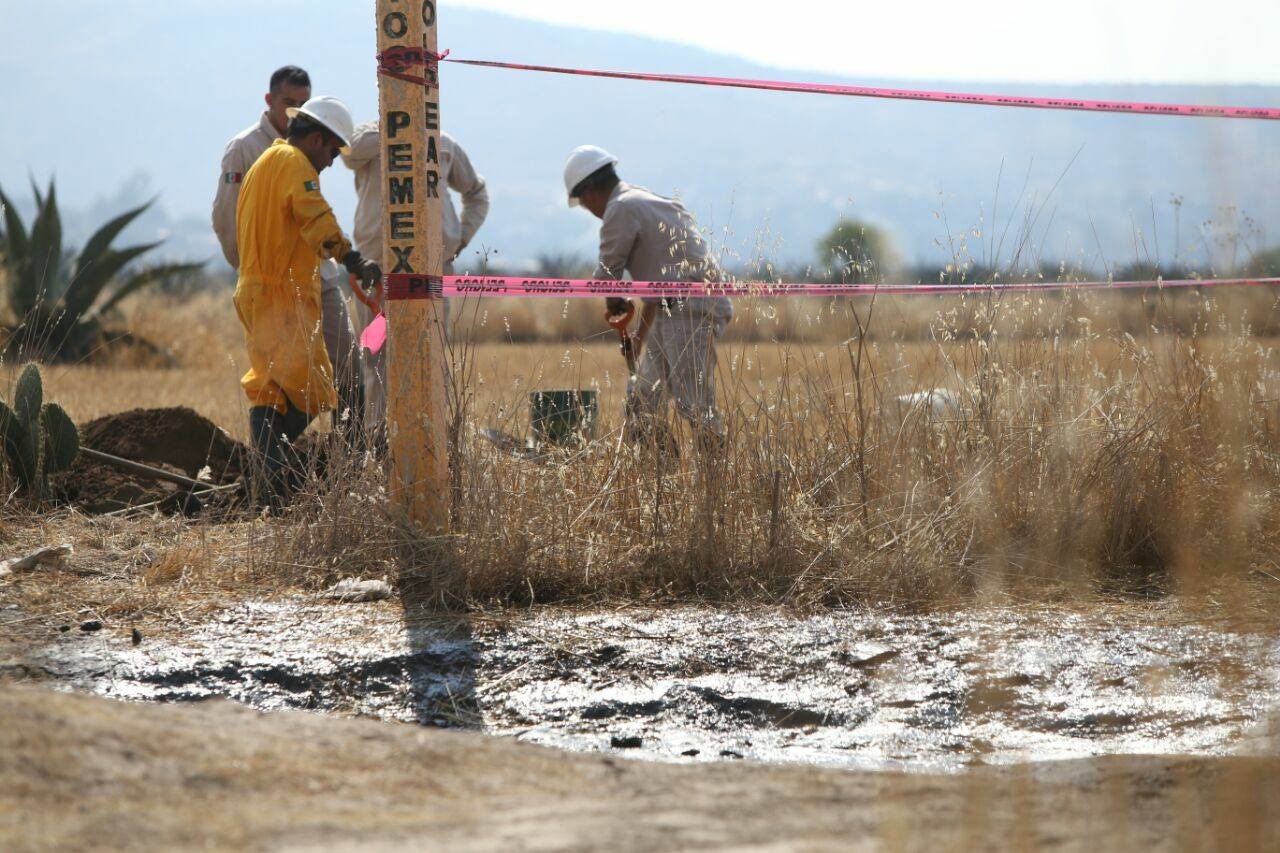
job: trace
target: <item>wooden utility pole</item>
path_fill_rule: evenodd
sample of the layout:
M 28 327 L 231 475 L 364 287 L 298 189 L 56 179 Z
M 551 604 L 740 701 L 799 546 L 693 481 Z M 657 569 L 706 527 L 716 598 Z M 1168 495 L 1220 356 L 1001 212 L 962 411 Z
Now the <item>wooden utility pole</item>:
M 383 269 L 387 276 L 388 362 L 387 423 L 391 468 L 391 499 L 405 510 L 407 517 L 427 533 L 446 531 L 450 513 L 445 384 L 446 353 L 440 279 L 444 265 L 441 203 L 439 77 L 435 59 L 437 47 L 437 0 L 377 0 L 380 107 L 384 240 Z M 400 73 L 399 77 L 384 73 L 391 68 Z M 403 77 L 423 77 L 421 83 Z

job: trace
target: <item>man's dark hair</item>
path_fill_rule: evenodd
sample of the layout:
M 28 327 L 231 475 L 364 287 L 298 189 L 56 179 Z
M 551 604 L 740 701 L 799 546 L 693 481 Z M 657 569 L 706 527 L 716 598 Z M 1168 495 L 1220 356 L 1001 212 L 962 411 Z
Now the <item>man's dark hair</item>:
M 620 181 L 612 164 L 607 164 L 589 175 L 577 184 L 573 189 L 571 196 L 576 198 L 580 197 L 586 192 L 594 190 L 612 190 Z
M 290 119 L 287 130 L 287 140 L 295 142 L 300 141 L 312 133 L 317 132 L 323 133 L 327 141 L 330 137 L 337 139 L 335 135 L 325 126 L 303 114 L 297 114 Z
M 292 85 L 310 88 L 311 82 L 308 74 L 304 69 L 293 65 L 287 65 L 278 69 L 271 75 L 269 89 L 270 93 L 276 93 L 282 85 L 287 83 Z

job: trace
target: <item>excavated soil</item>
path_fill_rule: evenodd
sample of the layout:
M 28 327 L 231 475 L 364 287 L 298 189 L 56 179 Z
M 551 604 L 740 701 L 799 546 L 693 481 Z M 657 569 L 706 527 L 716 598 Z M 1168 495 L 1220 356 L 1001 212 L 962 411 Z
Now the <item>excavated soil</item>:
M 82 446 L 218 485 L 231 485 L 243 476 L 247 467 L 248 449 L 216 425 L 189 408 L 174 407 L 158 409 L 137 409 L 100 418 L 83 425 L 80 430 Z M 148 504 L 157 504 L 162 511 L 174 512 L 192 509 L 180 486 L 125 472 L 82 455 L 71 469 L 54 479 L 54 497 L 88 513 L 106 513 Z

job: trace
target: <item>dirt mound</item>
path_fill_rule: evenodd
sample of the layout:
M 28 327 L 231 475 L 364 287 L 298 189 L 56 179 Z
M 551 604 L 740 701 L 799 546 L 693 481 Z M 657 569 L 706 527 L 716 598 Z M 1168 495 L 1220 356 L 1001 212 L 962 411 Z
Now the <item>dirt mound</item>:
M 81 427 L 81 441 L 84 446 L 140 462 L 174 466 L 193 478 L 207 465 L 216 481 L 229 482 L 242 473 L 247 449 L 216 425 L 189 408 L 174 407 L 159 409 L 138 409 L 97 419 Z
M 189 408 L 176 407 L 159 409 L 138 409 L 97 419 L 82 426 L 80 430 L 82 446 L 194 478 L 207 468 L 206 480 L 215 485 L 231 484 L 242 476 L 247 466 L 248 449 L 216 425 Z M 160 501 L 163 511 L 191 511 L 181 486 L 125 472 L 82 455 L 71 470 L 54 479 L 54 496 L 90 513 L 103 513 Z

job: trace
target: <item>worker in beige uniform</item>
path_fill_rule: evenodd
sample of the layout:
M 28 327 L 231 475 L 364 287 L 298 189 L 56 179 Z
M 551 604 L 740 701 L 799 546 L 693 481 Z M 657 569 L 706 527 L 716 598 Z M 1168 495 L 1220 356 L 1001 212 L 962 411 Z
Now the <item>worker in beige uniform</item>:
M 449 192 L 443 193 L 441 199 L 444 258 L 443 275 L 454 275 L 454 261 L 469 244 L 485 220 L 489 209 L 489 197 L 484 178 L 477 172 L 463 148 L 448 133 L 440 133 L 440 166 L 444 185 L 460 195 L 463 213 L 458 215 Z M 379 125 L 376 121 L 357 125 L 349 152 L 343 155 L 344 162 L 353 171 L 357 200 L 353 238 L 356 249 L 368 258 L 382 259 L 384 210 L 382 187 Z M 365 354 L 367 424 L 374 428 L 384 421 L 386 406 L 385 384 L 386 380 L 385 349 L 375 355 Z M 356 305 L 357 326 L 362 329 L 374 318 L 364 305 Z M 445 321 L 447 327 L 449 316 L 449 301 L 445 300 Z
M 236 270 L 241 266 L 237 242 L 236 209 L 243 180 L 252 166 L 275 142 L 286 134 L 289 120 L 286 110 L 299 108 L 310 98 L 311 84 L 307 72 L 295 66 L 285 66 L 272 73 L 265 99 L 267 107 L 258 122 L 241 132 L 228 143 L 224 151 L 218 187 L 213 204 L 212 223 L 227 262 Z M 322 329 L 325 347 L 332 364 L 342 417 L 350 426 L 361 423 L 365 407 L 359 349 L 347 308 L 344 292 L 349 276 L 333 259 L 321 264 Z M 380 251 L 370 257 L 380 258 Z
M 721 272 L 699 231 L 692 215 L 679 202 L 620 181 L 615 169 L 618 159 L 596 146 L 582 146 L 570 154 L 563 176 L 571 207 L 581 205 L 601 220 L 599 262 L 594 278 L 620 281 L 626 272 L 636 281 L 712 282 L 721 280 Z M 715 447 L 722 445 L 726 431 L 715 403 L 715 341 L 733 317 L 732 303 L 726 297 L 644 299 L 637 330 L 630 336 L 638 367 L 628 383 L 626 415 L 628 439 L 638 441 L 657 429 L 668 397 L 673 397 L 679 414 L 693 427 L 700 445 Z M 608 313 L 615 316 L 627 307 L 627 300 L 609 300 Z

